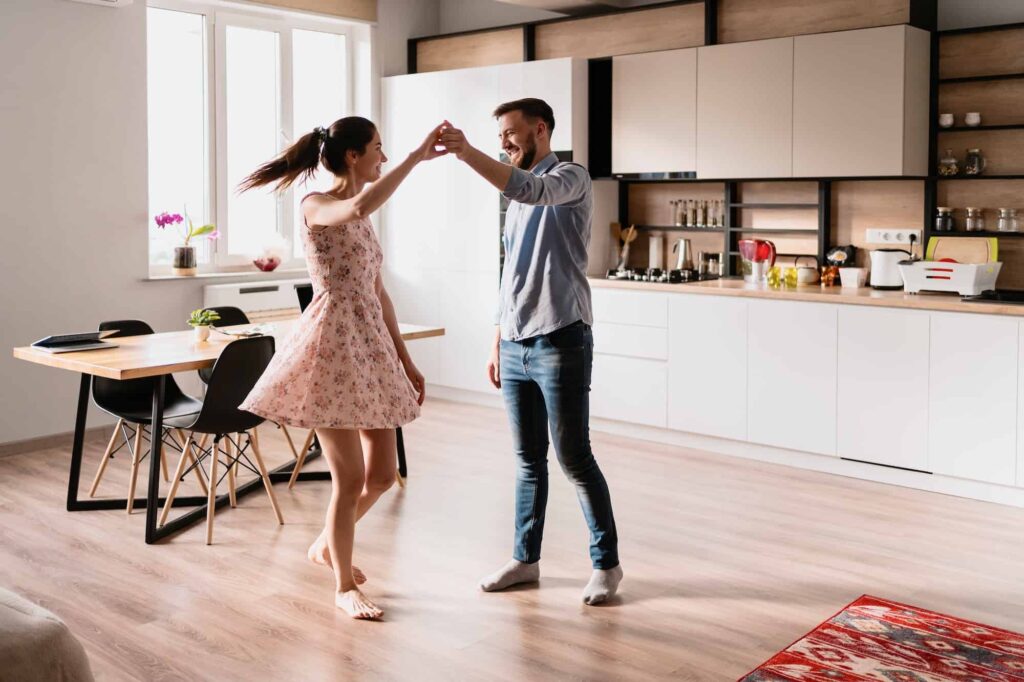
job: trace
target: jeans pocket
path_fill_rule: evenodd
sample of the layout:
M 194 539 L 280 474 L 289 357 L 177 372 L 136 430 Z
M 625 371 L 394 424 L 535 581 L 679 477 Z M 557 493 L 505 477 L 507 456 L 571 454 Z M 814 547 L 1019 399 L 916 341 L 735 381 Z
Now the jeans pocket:
M 576 323 L 550 333 L 545 337 L 547 341 L 551 346 L 560 351 L 582 351 L 585 347 L 588 336 L 587 327 L 581 323 Z

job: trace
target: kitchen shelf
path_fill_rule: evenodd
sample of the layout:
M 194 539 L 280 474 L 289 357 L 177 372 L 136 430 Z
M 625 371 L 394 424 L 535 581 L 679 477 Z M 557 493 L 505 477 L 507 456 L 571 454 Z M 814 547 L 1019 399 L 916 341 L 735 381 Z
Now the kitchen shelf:
M 970 232 L 964 231 L 955 231 L 949 232 L 932 230 L 931 237 L 979 237 L 988 238 L 992 237 L 997 238 L 1019 238 L 1024 237 L 1024 232 L 994 231 L 974 231 Z
M 819 205 L 816 203 L 744 203 L 732 203 L 728 206 L 732 208 L 761 209 L 818 209 Z
M 724 232 L 724 228 L 718 227 L 693 227 L 669 225 L 636 225 L 636 229 L 641 231 L 645 230 L 650 231 L 670 231 L 683 232 L 706 233 L 716 233 L 720 234 Z M 624 231 L 629 228 L 623 228 Z
M 811 236 L 817 238 L 819 232 L 815 229 L 783 228 L 776 229 L 774 228 L 755 228 L 733 227 L 728 230 L 734 233 L 744 233 L 751 234 L 755 233 L 778 234 L 801 234 Z
M 1024 180 L 1024 174 L 1016 174 L 994 175 L 979 175 L 969 176 L 965 175 L 949 176 L 934 176 L 932 179 L 939 181 L 948 181 L 967 180 L 971 181 L 986 180 Z
M 965 83 L 976 82 L 982 82 L 1006 80 L 1024 79 L 1024 73 L 1012 73 L 1008 74 L 987 75 L 949 78 L 939 79 L 939 84 Z
M 1024 124 L 1005 124 L 1003 125 L 989 125 L 967 126 L 954 126 L 946 128 L 938 128 L 937 132 L 940 134 L 953 132 L 987 131 L 1010 130 L 1024 130 Z
M 777 252 L 775 257 L 795 258 L 802 257 L 813 258 L 817 258 L 816 254 L 804 253 L 785 253 Z M 741 256 L 741 253 L 738 251 L 728 251 L 726 255 L 733 256 Z

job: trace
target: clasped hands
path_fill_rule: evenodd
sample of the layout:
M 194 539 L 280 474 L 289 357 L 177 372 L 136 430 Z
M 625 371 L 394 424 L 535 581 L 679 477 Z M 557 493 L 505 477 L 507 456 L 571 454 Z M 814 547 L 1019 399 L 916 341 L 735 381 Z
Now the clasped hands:
M 449 121 L 445 120 L 431 131 L 420 146 L 414 153 L 419 160 L 428 161 L 449 154 L 453 154 L 462 161 L 472 148 L 467 140 L 463 131 L 453 126 Z

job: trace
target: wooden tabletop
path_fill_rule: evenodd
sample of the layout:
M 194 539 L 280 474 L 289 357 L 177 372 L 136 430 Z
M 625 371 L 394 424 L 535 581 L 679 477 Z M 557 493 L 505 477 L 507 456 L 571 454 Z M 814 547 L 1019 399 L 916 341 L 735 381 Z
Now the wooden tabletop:
M 200 343 L 193 342 L 193 332 L 189 330 L 131 337 L 121 337 L 110 340 L 119 347 L 109 349 L 51 354 L 29 346 L 13 348 L 15 358 L 47 366 L 119 380 L 163 375 L 212 366 L 224 347 L 234 339 L 212 330 L 208 341 Z M 402 337 L 405 341 L 441 336 L 446 332 L 443 328 L 404 324 L 400 325 Z M 272 328 L 270 334 L 280 342 L 287 337 L 296 324 L 296 320 L 284 320 L 266 324 Z M 229 329 L 242 329 L 253 325 L 240 325 Z

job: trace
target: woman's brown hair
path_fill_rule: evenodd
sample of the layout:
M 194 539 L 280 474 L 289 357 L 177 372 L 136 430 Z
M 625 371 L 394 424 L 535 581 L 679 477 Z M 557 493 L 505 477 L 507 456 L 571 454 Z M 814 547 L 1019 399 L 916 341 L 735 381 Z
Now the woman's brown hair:
M 361 155 L 372 140 L 377 129 L 374 123 L 363 117 L 351 116 L 337 120 L 328 128 L 319 127 L 301 137 L 277 157 L 261 166 L 242 181 L 238 187 L 241 192 L 276 182 L 275 191 L 283 191 L 297 181 L 305 181 L 312 177 L 321 163 L 327 170 L 336 175 L 341 175 L 347 171 L 347 151 L 354 150 Z

